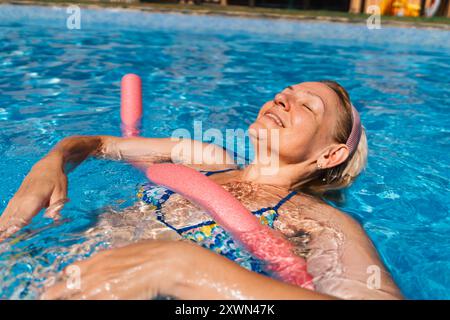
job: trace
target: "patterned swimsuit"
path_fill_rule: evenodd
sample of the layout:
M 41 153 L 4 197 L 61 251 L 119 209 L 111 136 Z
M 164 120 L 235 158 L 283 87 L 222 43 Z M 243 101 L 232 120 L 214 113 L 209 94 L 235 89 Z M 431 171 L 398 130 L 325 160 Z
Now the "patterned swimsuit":
M 149 205 L 155 210 L 157 220 L 169 228 L 175 231 L 184 238 L 197 243 L 203 247 L 216 252 L 234 261 L 249 270 L 264 274 L 266 274 L 263 268 L 262 262 L 255 258 L 241 246 L 220 226 L 215 221 L 210 220 L 193 225 L 181 228 L 176 228 L 167 222 L 161 209 L 163 205 L 170 197 L 174 192 L 163 187 L 155 185 L 151 183 L 146 183 L 139 187 L 138 196 L 139 199 Z M 263 208 L 252 212 L 262 223 L 272 228 L 274 222 L 278 216 L 278 209 L 287 201 L 297 193 L 294 190 L 278 202 L 278 204 L 272 207 Z M 202 172 L 208 176 L 217 173 L 229 171 L 234 169 L 220 170 L 222 171 Z

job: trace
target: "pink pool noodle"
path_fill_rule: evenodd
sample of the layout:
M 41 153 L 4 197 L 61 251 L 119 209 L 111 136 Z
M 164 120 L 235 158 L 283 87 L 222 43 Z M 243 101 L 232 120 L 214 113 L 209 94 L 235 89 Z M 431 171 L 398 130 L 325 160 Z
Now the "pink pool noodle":
M 289 283 L 313 290 L 312 277 L 307 273 L 305 260 L 293 253 L 294 246 L 280 234 L 274 230 L 264 225 L 235 198 L 225 189 L 194 169 L 178 164 L 163 163 L 165 164 L 155 164 L 149 167 L 146 172 L 148 179 L 157 184 L 162 185 L 182 195 L 208 212 L 216 222 L 226 230 L 257 258 L 265 262 L 267 271 L 272 272 L 281 279 Z
M 127 74 L 122 78 L 121 85 L 121 111 L 122 131 L 122 135 L 127 137 L 132 136 L 139 136 L 139 129 L 142 116 L 142 87 L 141 80 L 139 76 L 134 74 Z
M 147 176 L 152 182 L 166 187 L 181 194 L 188 199 L 206 210 L 214 220 L 245 246 L 248 251 L 266 264 L 266 270 L 273 273 L 281 279 L 289 283 L 313 290 L 314 289 L 311 276 L 307 273 L 305 261 L 293 253 L 294 246 L 280 234 L 264 225 L 236 199 L 222 187 L 195 170 L 182 165 L 172 164 L 155 164 L 146 169 Z M 122 78 L 121 103 L 122 135 L 127 136 L 138 136 L 140 123 L 142 115 L 142 101 L 141 80 L 137 75 L 129 74 Z M 143 169 L 137 163 L 133 163 L 139 169 Z

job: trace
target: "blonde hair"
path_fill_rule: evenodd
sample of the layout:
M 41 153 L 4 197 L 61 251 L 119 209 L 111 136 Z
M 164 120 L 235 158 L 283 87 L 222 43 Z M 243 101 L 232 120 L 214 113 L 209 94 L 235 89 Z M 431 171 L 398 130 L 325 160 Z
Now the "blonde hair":
M 317 170 L 310 181 L 301 187 L 303 190 L 318 194 L 323 194 L 329 191 L 341 190 L 351 185 L 356 178 L 365 168 L 367 161 L 368 150 L 367 139 L 364 128 L 362 128 L 361 137 L 358 145 L 354 153 L 347 160 L 335 167 Z M 336 125 L 333 131 L 334 138 L 339 143 L 346 143 L 350 135 L 352 127 L 352 104 L 348 93 L 341 85 L 334 81 L 326 80 L 320 82 L 326 85 L 336 93 L 339 99 L 339 106 L 340 110 Z

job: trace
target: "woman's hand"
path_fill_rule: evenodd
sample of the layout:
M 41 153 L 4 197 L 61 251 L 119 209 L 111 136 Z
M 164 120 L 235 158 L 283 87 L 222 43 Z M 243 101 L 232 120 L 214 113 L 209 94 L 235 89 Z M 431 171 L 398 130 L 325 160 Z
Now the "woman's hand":
M 154 240 L 139 243 L 116 249 L 104 251 L 88 259 L 74 264 L 67 269 L 71 275 L 71 279 L 66 279 L 47 289 L 41 298 L 46 299 L 150 299 L 159 296 L 170 296 L 181 299 L 330 299 L 331 297 L 305 289 L 281 282 L 245 269 L 234 262 L 213 252 L 191 243 L 183 241 L 158 241 Z M 80 279 L 72 279 L 77 273 Z M 75 283 L 80 285 L 77 289 Z
M 30 221 L 42 208 L 47 207 L 46 216 L 53 218 L 57 218 L 59 213 L 67 199 L 67 177 L 64 171 L 65 166 L 70 163 L 74 168 L 83 161 L 90 155 L 97 155 L 102 148 L 104 142 L 102 136 L 72 136 L 63 139 L 50 151 L 48 155 L 34 165 L 30 173 L 26 176 L 19 189 L 9 203 L 0 218 L 0 242 L 16 232 Z
M 0 242 L 16 232 L 25 225 L 44 207 L 51 209 L 46 212 L 46 216 L 53 218 L 57 218 L 59 212 L 66 201 L 67 193 L 67 177 L 63 170 L 63 166 L 57 156 L 53 154 L 44 158 L 34 165 L 31 171 L 25 178 L 17 192 L 9 202 L 4 212 L 0 217 Z
M 159 295 L 172 295 L 175 287 L 185 276 L 183 271 L 189 269 L 189 250 L 195 246 L 179 241 L 158 241 L 154 240 L 141 242 L 120 248 L 103 251 L 86 260 L 75 263 L 67 268 L 64 274 L 70 273 L 71 280 L 66 279 L 47 289 L 40 298 L 44 299 L 150 299 Z M 78 280 L 73 278 L 79 276 Z

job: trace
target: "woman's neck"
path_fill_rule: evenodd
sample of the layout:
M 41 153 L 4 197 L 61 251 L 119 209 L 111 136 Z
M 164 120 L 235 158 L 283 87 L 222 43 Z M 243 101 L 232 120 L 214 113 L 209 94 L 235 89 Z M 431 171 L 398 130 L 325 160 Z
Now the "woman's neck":
M 253 162 L 241 171 L 239 179 L 243 181 L 247 181 L 260 184 L 266 184 L 285 188 L 290 190 L 308 181 L 309 171 L 308 167 L 305 163 L 295 164 L 285 164 L 276 166 L 268 166 L 262 165 L 256 162 Z

